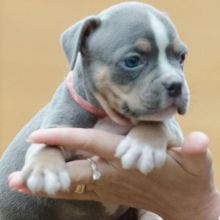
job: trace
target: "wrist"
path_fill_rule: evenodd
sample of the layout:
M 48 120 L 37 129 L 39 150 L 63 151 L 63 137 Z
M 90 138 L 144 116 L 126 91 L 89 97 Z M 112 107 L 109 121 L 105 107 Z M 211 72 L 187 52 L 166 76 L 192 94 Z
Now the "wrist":
M 215 192 L 209 197 L 209 201 L 207 201 L 207 204 L 204 204 L 203 212 L 201 212 L 201 217 L 197 219 L 206 220 L 206 219 L 211 220 L 219 220 L 220 214 L 220 193 L 216 191 L 217 192 Z
M 177 204 L 182 207 L 180 208 L 172 211 L 168 210 L 161 215 L 164 219 L 175 220 L 177 219 L 182 220 L 188 219 L 199 220 L 219 220 L 220 214 L 220 193 L 218 192 L 212 192 L 212 193 L 204 197 L 202 196 L 197 200 L 188 201 L 188 204 L 182 205 L 180 205 L 182 201 L 177 202 Z

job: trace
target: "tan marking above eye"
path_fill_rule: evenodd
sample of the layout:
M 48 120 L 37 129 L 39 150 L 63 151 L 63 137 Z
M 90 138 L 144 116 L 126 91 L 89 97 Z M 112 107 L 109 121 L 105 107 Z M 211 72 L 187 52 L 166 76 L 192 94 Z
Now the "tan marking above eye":
M 178 54 L 181 53 L 185 53 L 186 55 L 187 51 L 187 46 L 181 42 L 180 42 L 177 40 L 175 41 L 171 44 L 171 48 L 174 52 L 174 53 Z
M 144 38 L 140 38 L 135 42 L 135 46 L 138 47 L 136 48 L 144 52 L 149 52 L 152 48 L 150 41 Z
M 178 42 L 174 42 L 172 45 L 173 51 L 176 53 L 180 52 L 180 48 L 181 50 L 180 45 Z

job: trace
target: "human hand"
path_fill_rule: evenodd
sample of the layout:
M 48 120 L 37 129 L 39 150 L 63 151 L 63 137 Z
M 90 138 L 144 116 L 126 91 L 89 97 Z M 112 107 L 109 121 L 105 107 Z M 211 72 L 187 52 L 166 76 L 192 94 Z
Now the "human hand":
M 109 203 L 115 203 L 132 207 L 147 209 L 158 214 L 166 219 L 197 219 L 201 220 L 206 219 L 217 219 L 217 213 L 218 209 L 215 205 L 220 198 L 216 190 L 213 179 L 212 161 L 208 149 L 208 137 L 202 133 L 196 132 L 190 134 L 186 139 L 182 148 L 173 148 L 168 151 L 169 155 L 166 164 L 161 168 L 155 170 L 146 176 L 135 170 L 125 170 L 121 168 L 120 161 L 114 156 L 116 148 L 123 138 L 122 136 L 112 134 L 102 131 L 91 129 L 65 128 L 56 128 L 58 129 L 41 130 L 36 132 L 30 136 L 30 140 L 35 143 L 44 143 L 50 145 L 60 145 L 68 149 L 83 149 L 95 155 L 99 155 L 102 159 L 97 159 L 98 168 L 102 174 L 101 179 L 95 184 L 91 184 L 91 177 L 92 173 L 89 161 L 85 160 L 68 162 L 68 166 L 70 171 L 73 184 L 71 192 L 61 192 L 52 197 L 57 198 L 88 200 L 94 200 Z M 9 176 L 9 187 L 13 189 L 29 193 L 18 171 Z M 81 194 L 74 193 L 74 189 L 77 184 L 87 184 L 87 189 L 85 193 Z M 39 193 L 40 196 L 47 196 L 47 195 Z

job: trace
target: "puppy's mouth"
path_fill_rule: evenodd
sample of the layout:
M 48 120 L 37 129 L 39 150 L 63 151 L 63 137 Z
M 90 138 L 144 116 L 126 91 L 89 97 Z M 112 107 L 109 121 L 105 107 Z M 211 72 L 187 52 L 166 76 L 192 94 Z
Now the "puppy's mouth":
M 172 116 L 177 112 L 179 111 L 177 106 L 173 104 L 171 105 L 170 105 L 163 109 L 157 111 L 153 114 L 152 114 L 148 116 L 152 118 L 152 120 L 158 121 L 162 121 Z
M 117 123 L 121 125 L 133 125 L 141 121 L 162 121 L 167 119 L 171 117 L 175 114 L 177 113 L 182 115 L 186 113 L 187 107 L 187 100 L 181 99 L 169 99 L 163 107 L 156 105 L 154 107 L 150 108 L 146 106 L 141 108 L 133 108 L 126 102 L 120 107 L 119 108 L 115 106 L 110 106 L 103 98 L 99 96 L 99 100 L 101 100 L 102 106 L 103 108 L 111 119 Z
M 173 112 L 173 114 L 177 113 L 181 115 L 185 114 L 185 112 L 186 112 L 184 107 L 182 106 L 180 106 L 175 103 L 171 104 L 164 108 L 160 110 L 155 112 L 155 114 L 166 114 L 166 112 L 168 116 L 170 113 L 171 112 Z
M 151 111 L 146 113 L 146 112 L 131 111 L 131 109 L 129 113 L 127 111 L 126 113 L 124 112 L 122 113 L 117 110 L 113 108 L 109 108 L 108 113 L 109 116 L 117 123 L 123 125 L 130 125 L 138 123 L 140 121 L 162 121 L 170 117 L 176 113 L 177 112 L 182 110 L 178 110 L 177 106 L 173 105 L 171 105 L 161 110 L 156 110 L 151 112 Z
M 187 107 L 186 102 L 179 101 L 175 100 L 176 101 L 173 100 L 166 104 L 163 108 L 155 107 L 156 108 L 139 109 L 132 110 L 128 105 L 124 106 L 123 107 L 122 113 L 118 111 L 114 110 L 115 114 L 116 114 L 117 118 L 123 119 L 127 123 L 129 122 L 133 124 L 137 123 L 139 121 L 162 121 L 173 116 L 173 115 L 177 113 L 181 115 L 185 114 L 187 110 Z

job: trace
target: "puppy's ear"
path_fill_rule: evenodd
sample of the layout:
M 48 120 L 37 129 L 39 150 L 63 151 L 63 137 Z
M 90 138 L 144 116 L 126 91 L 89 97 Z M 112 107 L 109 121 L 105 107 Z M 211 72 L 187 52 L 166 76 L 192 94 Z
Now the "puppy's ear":
M 100 25 L 101 21 L 98 17 L 88 17 L 83 20 L 70 27 L 62 33 L 61 38 L 61 43 L 68 60 L 70 70 L 73 70 L 74 68 L 78 52 L 84 53 L 85 51 L 86 41 L 90 34 Z

